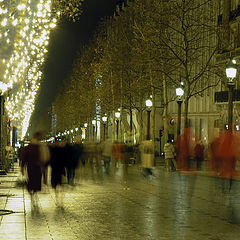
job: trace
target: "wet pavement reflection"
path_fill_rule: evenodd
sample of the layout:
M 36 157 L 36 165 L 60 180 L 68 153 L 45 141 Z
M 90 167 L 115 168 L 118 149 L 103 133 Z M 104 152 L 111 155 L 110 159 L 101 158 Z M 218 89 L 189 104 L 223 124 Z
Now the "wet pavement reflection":
M 14 185 L 18 175 L 18 169 L 6 176 L 0 177 L 0 203 L 1 209 L 13 210 L 11 214 L 0 216 L 1 221 L 0 230 L 0 239 L 52 239 L 56 240 L 69 239 L 172 239 L 191 239 L 234 240 L 239 239 L 240 225 L 240 184 L 239 180 L 234 180 L 230 192 L 228 188 L 229 180 L 206 176 L 202 174 L 196 175 L 165 171 L 160 167 L 153 169 L 154 177 L 148 178 L 143 177 L 139 165 L 129 165 L 128 170 L 128 178 L 123 181 L 121 167 L 116 170 L 116 174 L 107 175 L 101 170 L 91 169 L 87 166 L 76 171 L 75 185 L 67 185 L 67 179 L 63 180 L 62 196 L 63 200 L 63 206 L 57 206 L 54 190 L 49 186 L 43 185 L 43 190 L 38 195 L 38 209 L 31 209 L 31 199 L 26 189 L 17 187 Z

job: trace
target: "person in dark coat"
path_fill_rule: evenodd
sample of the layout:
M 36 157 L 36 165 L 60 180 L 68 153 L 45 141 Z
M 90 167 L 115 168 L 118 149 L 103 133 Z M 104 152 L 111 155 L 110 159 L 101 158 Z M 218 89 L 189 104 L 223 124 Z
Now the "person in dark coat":
M 21 166 L 22 174 L 24 174 L 24 169 L 26 166 L 28 176 L 27 183 L 27 187 L 29 194 L 30 192 L 32 208 L 34 210 L 38 210 L 38 199 L 36 193 L 41 190 L 42 173 L 44 168 L 45 163 L 49 160 L 49 150 L 47 145 L 39 141 L 42 139 L 42 135 L 40 132 L 36 132 L 34 135 L 32 140 L 30 144 L 22 149 L 20 159 L 21 157 Z
M 65 152 L 65 156 L 66 156 L 65 160 L 65 164 L 67 172 L 67 176 L 68 184 L 73 185 L 74 185 L 75 171 L 78 166 L 80 157 L 81 157 L 82 151 L 83 151 L 82 144 L 78 143 L 76 143 L 73 145 L 71 145 L 67 143 L 64 148 Z
M 58 142 L 51 146 L 50 147 L 50 155 L 51 155 L 50 159 L 51 173 L 51 185 L 52 187 L 55 191 L 56 203 L 58 207 L 62 207 L 63 205 L 63 200 L 61 192 L 62 180 L 62 176 L 64 175 L 65 177 L 65 160 L 66 156 L 64 148 L 65 147 L 65 143 L 58 143 Z
M 50 146 L 50 152 L 51 156 L 50 160 L 51 172 L 51 185 L 55 190 L 57 187 L 62 185 L 62 177 L 64 174 L 65 176 L 64 154 L 65 156 L 64 148 L 57 145 L 53 145 L 55 146 Z

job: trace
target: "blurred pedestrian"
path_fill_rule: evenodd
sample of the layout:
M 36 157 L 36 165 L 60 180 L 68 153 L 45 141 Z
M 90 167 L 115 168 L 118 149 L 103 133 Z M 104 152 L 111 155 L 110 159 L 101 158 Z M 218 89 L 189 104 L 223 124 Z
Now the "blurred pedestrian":
M 62 178 L 63 174 L 65 177 L 65 159 L 66 155 L 64 149 L 65 143 L 63 140 L 63 143 L 57 142 L 54 145 L 50 146 L 50 150 L 51 156 L 50 160 L 51 172 L 51 185 L 55 192 L 56 203 L 58 207 L 63 207 L 63 197 L 61 193 L 62 191 Z
M 122 167 L 122 165 L 124 161 L 125 148 L 124 144 L 123 144 L 119 142 L 115 141 L 112 145 L 112 157 L 114 162 L 115 170 L 121 167 Z
M 79 162 L 82 157 L 83 153 L 83 146 L 80 138 L 77 138 L 75 144 L 73 144 L 71 149 L 69 149 L 73 152 L 69 154 L 71 154 L 71 159 L 70 156 L 68 156 L 66 157 L 72 161 L 70 163 L 69 161 L 67 172 L 68 182 L 70 185 L 74 185 L 75 173 L 76 170 L 79 165 Z
M 100 143 L 100 142 L 96 144 L 96 162 L 95 167 L 96 165 L 97 178 L 99 181 L 102 177 L 102 154 L 103 148 L 102 144 L 104 143 Z
M 143 175 L 146 177 L 152 176 L 153 174 L 152 169 L 154 166 L 154 146 L 152 141 L 146 140 L 142 142 L 140 146 L 141 157 L 141 161 L 143 170 Z
M 102 143 L 103 147 L 102 145 L 102 153 L 104 164 L 105 173 L 108 175 L 110 174 L 110 165 L 112 153 L 112 144 L 111 139 L 108 139 Z
M 170 139 L 168 139 L 164 146 L 164 150 L 165 156 L 166 167 L 167 171 L 176 171 L 177 168 L 175 158 L 175 149 Z
M 191 128 L 186 128 L 185 127 L 184 132 L 182 135 L 178 136 L 177 141 L 176 147 L 177 165 L 178 171 L 189 171 L 191 167 L 191 160 L 194 154 L 194 150 L 193 145 L 194 147 L 193 140 L 194 136 L 191 130 Z
M 38 202 L 37 191 L 41 191 L 42 172 L 43 172 L 45 164 L 49 159 L 49 155 L 50 157 L 48 146 L 44 143 L 39 142 L 42 140 L 42 136 L 41 132 L 37 132 L 33 134 L 33 138 L 30 144 L 22 149 L 20 159 L 21 157 L 21 166 L 22 174 L 24 174 L 24 169 L 26 166 L 27 170 L 27 187 L 29 194 L 30 192 L 32 210 L 34 210 L 38 211 Z
M 219 156 L 218 152 L 220 141 L 221 140 L 220 137 L 218 137 L 214 139 L 210 144 L 209 151 L 211 164 L 210 162 L 210 170 L 214 172 L 217 176 L 219 176 L 221 167 L 221 160 L 222 160 L 221 156 Z
M 230 191 L 232 186 L 233 180 L 234 177 L 236 172 L 235 170 L 236 160 L 238 156 L 238 148 L 239 144 L 237 140 L 236 135 L 229 131 L 226 131 L 220 135 L 219 142 L 217 146 L 215 148 L 215 158 L 216 156 L 219 162 L 219 175 L 222 179 L 223 187 L 222 185 L 223 192 L 228 191 Z
M 76 156 L 76 150 L 73 145 L 66 143 L 66 145 L 64 147 L 65 154 L 65 158 L 64 160 L 67 173 L 67 180 L 69 185 L 73 185 L 75 176 L 75 170 L 78 164 L 78 160 Z
M 196 145 L 194 149 L 194 155 L 195 157 L 197 170 L 200 170 L 201 169 L 201 165 L 204 159 L 204 146 L 201 140 L 199 140 Z

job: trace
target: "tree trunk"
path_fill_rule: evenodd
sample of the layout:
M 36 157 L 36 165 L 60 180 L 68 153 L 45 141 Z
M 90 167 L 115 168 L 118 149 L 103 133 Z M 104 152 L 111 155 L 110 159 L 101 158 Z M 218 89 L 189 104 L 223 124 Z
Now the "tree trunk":
M 123 73 L 122 71 L 121 82 L 120 86 L 121 90 L 121 93 L 120 98 L 121 96 L 120 103 L 120 112 L 119 127 L 119 139 L 121 143 L 123 140 L 123 134 L 124 136 L 123 131 L 122 127 L 123 129 L 122 118 L 122 114 L 123 98 Z
M 140 130 L 139 135 L 140 133 L 139 138 L 139 142 L 140 144 L 143 140 L 144 135 L 143 132 L 143 99 L 141 96 L 140 105 Z
M 152 139 L 153 143 L 154 150 L 153 148 L 154 155 L 155 153 L 155 90 L 153 86 L 154 86 L 153 79 L 152 80 L 152 75 L 151 68 L 149 69 L 150 77 L 151 88 L 152 96 L 152 101 L 151 118 L 150 122 L 151 126 L 151 132 L 150 130 L 151 134 L 150 139 Z
M 132 110 L 131 106 L 129 110 L 130 112 L 130 140 L 132 144 L 133 138 L 133 118 L 132 114 Z
M 113 109 L 112 114 L 112 130 L 111 135 L 112 137 L 112 141 L 115 141 L 115 135 L 116 137 L 115 130 L 116 130 L 115 125 L 115 112 Z M 112 96 L 112 104 L 114 110 L 115 107 L 115 102 L 114 87 L 112 75 L 112 71 L 111 70 L 110 77 L 111 90 Z
M 132 105 L 132 99 L 130 94 L 130 106 L 129 110 L 130 118 L 130 140 L 132 144 L 133 142 L 133 120 Z
M 112 127 L 111 131 L 112 141 L 114 142 L 116 140 L 116 136 L 115 131 L 116 131 L 115 116 L 115 112 L 113 109 L 112 114 Z
M 163 99 L 164 103 L 163 116 L 164 132 L 163 130 L 164 136 L 164 143 L 166 143 L 168 139 L 169 128 L 168 121 L 168 104 L 167 89 L 166 78 L 167 77 L 163 76 Z

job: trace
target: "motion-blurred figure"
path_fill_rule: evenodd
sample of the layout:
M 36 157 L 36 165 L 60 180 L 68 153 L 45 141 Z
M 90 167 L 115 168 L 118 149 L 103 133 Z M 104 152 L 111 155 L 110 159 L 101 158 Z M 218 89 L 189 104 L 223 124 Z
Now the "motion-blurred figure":
M 218 137 L 214 139 L 210 145 L 209 151 L 210 155 L 210 162 L 211 160 L 210 166 L 210 170 L 211 170 L 215 173 L 217 174 L 215 175 L 219 175 L 220 171 L 220 165 L 221 157 L 219 158 L 217 151 L 219 147 L 218 146 L 220 143 L 220 137 Z
M 120 168 L 124 166 L 121 165 L 124 163 L 125 154 L 124 156 L 125 152 L 125 145 L 122 143 L 115 141 L 112 145 L 112 155 L 114 163 L 113 165 L 115 166 L 115 171 Z
M 94 171 L 94 164 L 96 161 L 97 150 L 97 146 L 96 142 L 90 142 L 85 145 L 86 147 L 85 149 L 87 153 L 87 162 L 86 166 L 87 168 L 85 173 L 90 174 L 90 178 L 91 180 L 95 180 Z
M 153 175 L 152 169 L 154 166 L 154 147 L 153 142 L 149 141 L 150 140 L 146 140 L 142 142 L 140 146 L 141 157 L 141 161 L 143 170 L 143 175 L 146 177 Z
M 204 146 L 201 140 L 199 140 L 196 145 L 194 149 L 194 155 L 195 157 L 197 170 L 200 170 L 201 169 L 201 165 L 204 159 Z
M 75 172 L 77 168 L 81 165 L 82 168 L 83 165 L 79 163 L 83 163 L 84 159 L 84 151 L 83 144 L 81 138 L 78 138 L 73 146 L 74 154 L 74 158 L 72 166 L 73 166 L 74 170 L 73 170 L 74 172 L 72 180 L 72 184 L 74 185 Z
M 56 203 L 58 207 L 63 207 L 63 197 L 61 193 L 62 181 L 62 176 L 65 175 L 65 158 L 66 156 L 64 148 L 65 144 L 65 142 L 61 143 L 58 143 L 58 142 L 51 146 L 50 145 L 50 150 L 51 156 L 50 160 L 51 170 L 51 183 L 52 187 L 54 190 L 55 191 Z
M 192 135 L 191 130 L 190 128 L 186 128 L 185 127 L 184 132 L 182 135 L 178 136 L 177 141 L 176 149 L 177 155 L 177 162 L 178 170 L 181 171 L 187 171 L 191 168 L 190 163 L 191 158 L 194 154 L 193 153 L 193 139 Z
M 110 165 L 112 153 L 112 144 L 111 139 L 108 139 L 102 143 L 102 153 L 104 164 L 105 172 L 108 176 L 110 173 Z
M 81 157 L 82 151 L 82 145 L 78 142 L 77 144 L 71 145 L 67 143 L 64 148 L 65 153 L 65 165 L 67 172 L 67 176 L 68 184 L 73 185 L 74 185 L 75 171 L 78 166 L 80 157 Z
M 217 161 L 217 166 L 218 174 L 223 180 L 223 191 L 227 190 L 230 191 L 232 186 L 232 182 L 236 172 L 235 171 L 236 159 L 238 158 L 238 154 L 239 150 L 238 151 L 239 144 L 236 135 L 229 131 L 226 131 L 220 135 L 219 139 L 217 139 L 217 145 L 215 142 L 214 152 L 213 157 L 214 157 L 213 161 L 216 163 Z
M 22 174 L 24 174 L 24 167 L 26 167 L 28 176 L 27 181 L 27 188 L 30 194 L 31 198 L 31 202 L 32 210 L 34 210 L 38 211 L 38 202 L 37 191 L 41 191 L 41 186 L 42 174 L 45 164 L 49 159 L 49 155 L 50 156 L 48 147 L 45 143 L 41 143 L 40 140 L 42 139 L 42 135 L 40 132 L 36 132 L 35 134 L 34 132 L 33 138 L 31 142 L 28 146 L 24 147 L 22 151 L 21 152 L 21 166 Z
M 168 139 L 164 146 L 165 159 L 166 163 L 166 167 L 167 171 L 175 171 L 177 169 L 176 162 L 174 158 L 175 149 L 170 139 Z

